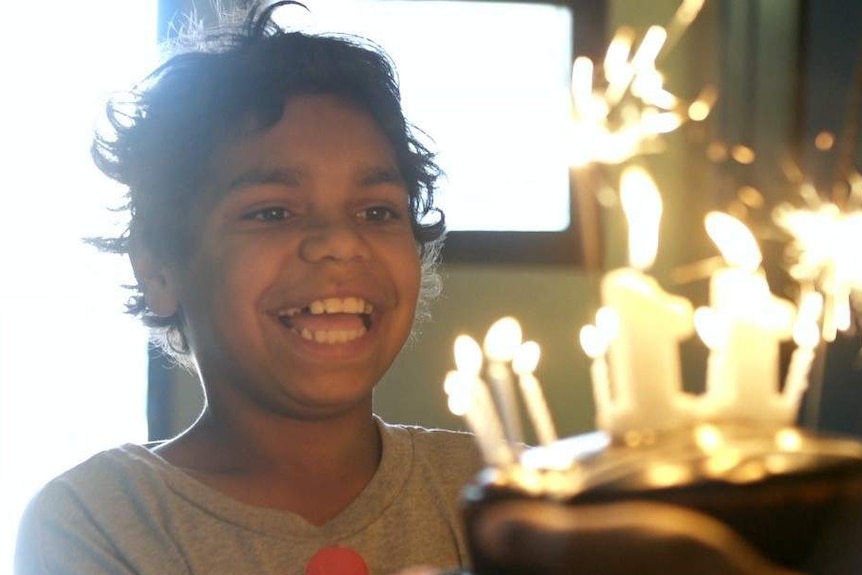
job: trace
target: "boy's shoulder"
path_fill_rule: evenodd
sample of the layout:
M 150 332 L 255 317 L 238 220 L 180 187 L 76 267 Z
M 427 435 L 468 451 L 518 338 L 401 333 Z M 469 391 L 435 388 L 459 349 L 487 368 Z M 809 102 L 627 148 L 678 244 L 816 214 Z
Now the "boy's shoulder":
M 382 423 L 384 433 L 392 434 L 408 438 L 412 446 L 414 457 L 417 461 L 423 461 L 439 472 L 460 477 L 470 476 L 478 471 L 482 465 L 482 459 L 474 435 L 470 433 L 436 428 L 428 428 L 416 425 Z
M 34 497 L 31 507 L 50 509 L 55 506 L 61 509 L 63 505 L 109 507 L 126 499 L 129 491 L 144 492 L 149 490 L 140 488 L 147 484 L 152 489 L 163 483 L 158 457 L 151 453 L 147 447 L 141 445 L 127 444 L 97 453 L 47 482 Z

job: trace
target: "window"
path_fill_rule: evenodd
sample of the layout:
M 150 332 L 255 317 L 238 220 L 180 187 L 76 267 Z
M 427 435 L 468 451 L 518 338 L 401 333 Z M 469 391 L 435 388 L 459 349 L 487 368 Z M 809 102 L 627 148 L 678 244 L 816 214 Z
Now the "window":
M 118 204 L 117 189 L 93 167 L 88 151 L 94 123 L 110 88 L 120 87 L 141 73 L 140 63 L 155 49 L 155 2 L 151 0 L 91 0 L 84 3 L 49 0 L 35 9 L 26 3 L 11 3 L 4 12 L 5 29 L 0 37 L 5 88 L 0 95 L 4 189 L 0 202 L 0 258 L 3 262 L 3 280 L 0 286 L 0 493 L 0 572 L 9 572 L 18 522 L 26 502 L 45 481 L 100 449 L 128 441 L 146 441 L 146 333 L 136 320 L 121 313 L 127 296 L 119 285 L 130 282 L 123 259 L 98 253 L 81 241 L 81 237 L 103 233 L 110 224 L 106 206 Z
M 585 254 L 581 210 L 588 198 L 575 201 L 563 142 L 570 112 L 570 70 L 576 38 L 581 54 L 591 49 L 602 16 L 593 2 L 522 2 L 447 0 L 309 0 L 310 11 L 284 9 L 280 16 L 283 25 L 327 32 L 346 32 L 367 37 L 382 46 L 395 61 L 401 82 L 405 112 L 412 123 L 429 133 L 446 177 L 441 185 L 440 204 L 446 214 L 450 234 L 443 257 L 450 262 L 581 263 L 596 254 Z

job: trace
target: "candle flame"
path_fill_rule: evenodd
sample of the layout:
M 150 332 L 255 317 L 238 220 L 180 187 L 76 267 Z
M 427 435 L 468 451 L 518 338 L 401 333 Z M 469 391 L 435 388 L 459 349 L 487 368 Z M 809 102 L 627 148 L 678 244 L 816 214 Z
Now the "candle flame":
M 447 404 L 448 408 L 453 415 L 461 417 L 467 414 L 472 407 L 472 396 L 468 393 L 457 393 L 448 395 Z
M 619 314 L 616 310 L 609 306 L 603 306 L 596 312 L 595 319 L 595 324 L 604 340 L 610 342 L 616 339 L 620 329 L 621 321 Z
M 621 176 L 620 190 L 621 202 L 629 225 L 629 258 L 631 266 L 640 269 L 646 269 L 654 263 L 658 246 L 659 228 L 662 211 L 662 200 L 655 182 L 646 170 L 637 166 L 630 166 L 625 168 Z
M 582 327 L 579 334 L 580 345 L 588 357 L 595 359 L 605 355 L 608 347 L 608 343 L 602 335 L 601 331 L 595 325 L 589 324 Z
M 457 393 L 462 386 L 462 373 L 458 371 L 448 371 L 444 380 L 444 390 L 447 396 Z
M 482 351 L 479 345 L 473 338 L 468 335 L 462 334 L 455 339 L 454 346 L 454 351 L 455 363 L 459 371 L 473 375 L 478 375 L 481 369 L 483 361 Z
M 730 215 L 719 212 L 710 212 L 705 218 L 706 231 L 718 248 L 724 258 L 729 264 L 752 272 L 758 269 L 762 260 L 762 256 L 756 240 L 751 232 L 742 222 Z
M 534 372 L 540 359 L 541 351 L 539 344 L 534 341 L 526 341 L 520 345 L 513 359 L 512 367 L 514 372 L 519 375 L 525 375 Z
M 521 326 L 515 318 L 511 317 L 503 317 L 495 322 L 489 329 L 485 338 L 483 348 L 486 355 L 489 359 L 496 361 L 511 361 L 522 341 L 522 335 Z

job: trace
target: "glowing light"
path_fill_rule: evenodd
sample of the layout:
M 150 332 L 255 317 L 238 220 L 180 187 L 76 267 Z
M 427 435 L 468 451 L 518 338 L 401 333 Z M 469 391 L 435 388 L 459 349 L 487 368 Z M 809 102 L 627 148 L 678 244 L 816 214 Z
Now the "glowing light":
M 689 104 L 688 112 L 689 118 L 694 121 L 702 121 L 707 118 L 711 110 L 709 106 L 703 102 L 698 100 Z
M 661 463 L 650 465 L 647 469 L 646 474 L 646 478 L 650 485 L 656 487 L 668 487 L 683 483 L 690 477 L 690 471 L 687 467 L 678 464 Z
M 717 450 L 725 444 L 725 440 L 721 431 L 717 426 L 709 424 L 699 424 L 694 428 L 695 442 L 704 452 L 710 453 Z
M 809 292 L 803 296 L 800 303 L 799 310 L 793 331 L 793 338 L 796 344 L 801 347 L 812 348 L 816 347 L 820 339 L 820 335 L 818 323 L 823 310 L 823 299 L 822 295 L 816 292 Z
M 629 166 L 622 172 L 620 187 L 621 203 L 627 219 L 629 228 L 629 260 L 632 266 L 638 269 L 645 269 L 651 266 L 655 259 L 658 247 L 659 229 L 662 211 L 662 201 L 657 186 L 647 171 L 637 166 Z
M 782 451 L 787 452 L 797 452 L 801 450 L 803 439 L 798 430 L 790 428 L 785 428 L 776 432 L 775 439 L 776 446 Z
M 762 256 L 756 240 L 748 228 L 739 220 L 727 214 L 719 212 L 710 212 L 706 217 L 705 222 L 707 233 L 716 245 L 724 258 L 731 265 L 750 271 L 758 269 L 762 260 Z
M 521 375 L 534 372 L 540 359 L 541 353 L 541 349 L 537 342 L 533 341 L 526 341 L 520 345 L 513 359 L 512 368 L 516 374 Z
M 727 446 L 714 450 L 704 464 L 704 470 L 706 474 L 716 477 L 722 477 L 739 465 L 742 460 L 742 455 L 739 449 Z
M 579 57 L 575 59 L 572 70 L 572 95 L 575 105 L 581 108 L 582 112 L 586 111 L 586 104 L 592 100 L 594 67 L 592 62 L 589 58 L 583 57 Z
M 493 361 L 507 362 L 512 360 L 522 340 L 522 333 L 520 324 L 514 317 L 503 317 L 495 322 L 489 329 L 485 338 L 483 348 L 486 356 Z
M 822 131 L 816 135 L 814 142 L 817 149 L 822 151 L 826 151 L 830 150 L 834 146 L 835 140 L 834 134 L 830 132 L 826 131 Z
M 472 407 L 473 403 L 472 396 L 468 393 L 453 393 L 448 395 L 447 402 L 448 408 L 453 415 L 461 417 L 466 415 Z
M 629 58 L 634 39 L 634 33 L 632 29 L 627 27 L 621 27 L 615 34 L 607 50 L 604 61 L 604 71 L 607 82 L 612 85 L 626 83 L 630 80 L 631 74 L 628 63 Z
M 642 116 L 642 126 L 645 132 L 656 134 L 668 133 L 674 131 L 681 125 L 683 121 L 681 116 L 674 112 L 660 112 L 646 110 Z
M 476 375 L 480 372 L 483 362 L 483 358 L 482 351 L 478 343 L 471 336 L 462 334 L 455 339 L 454 346 L 454 353 L 455 363 L 458 370 L 468 374 Z
M 694 321 L 695 329 L 698 335 L 707 347 L 711 349 L 717 349 L 721 347 L 726 340 L 729 327 L 728 323 L 714 309 L 707 307 L 698 307 L 694 313 Z
M 752 148 L 742 145 L 735 145 L 730 151 L 732 158 L 739 163 L 745 165 L 752 164 L 756 159 L 756 153 Z
M 857 253 L 858 247 L 862 241 L 862 211 L 843 211 L 834 203 L 822 203 L 814 209 L 798 209 L 783 205 L 775 211 L 774 217 L 777 224 L 791 234 L 793 240 L 789 247 L 789 254 L 793 262 L 789 269 L 791 276 L 804 284 L 814 285 L 825 297 L 821 334 L 824 340 L 833 341 L 837 331 L 850 329 L 852 321 L 849 299 L 852 293 L 862 291 L 862 260 Z
M 682 24 L 687 25 L 694 21 L 704 4 L 704 0 L 684 0 L 678 9 L 674 17 L 674 20 L 680 22 Z
M 621 320 L 616 310 L 608 306 L 602 306 L 596 313 L 596 319 L 595 324 L 604 339 L 609 342 L 614 340 L 619 333 Z
M 663 26 L 652 25 L 647 31 L 640 45 L 632 58 L 632 65 L 636 73 L 652 70 L 655 68 L 655 61 L 659 54 L 667 39 L 667 32 Z
M 728 156 L 728 149 L 722 142 L 714 142 L 709 144 L 706 151 L 706 155 L 709 160 L 715 163 L 724 162 Z
M 755 188 L 751 186 L 742 186 L 737 192 L 738 199 L 746 206 L 752 208 L 759 208 L 763 206 L 765 202 L 763 195 Z
M 676 130 L 686 121 L 693 118 L 701 120 L 708 116 L 716 97 L 714 88 L 705 89 L 694 106 L 687 112 L 690 105 L 664 87 L 664 76 L 656 66 L 659 55 L 682 34 L 701 9 L 702 0 L 687 0 L 681 4 L 668 28 L 657 26 L 649 27 L 634 51 L 635 33 L 629 26 L 617 30 L 605 54 L 602 66 L 605 86 L 596 86 L 593 62 L 581 56 L 572 65 L 572 93 L 574 108 L 569 145 L 571 165 L 578 168 L 592 163 L 619 164 L 647 151 L 657 149 L 655 144 L 660 136 Z
M 580 344 L 586 355 L 593 359 L 600 357 L 607 353 L 608 343 L 603 336 L 600 330 L 594 325 L 589 324 L 582 327 L 579 333 L 579 338 Z

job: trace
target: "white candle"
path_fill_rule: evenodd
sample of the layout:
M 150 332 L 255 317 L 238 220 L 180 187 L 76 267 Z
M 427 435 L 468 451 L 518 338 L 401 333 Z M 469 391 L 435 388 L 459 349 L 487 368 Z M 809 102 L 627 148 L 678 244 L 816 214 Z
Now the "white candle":
M 513 317 L 505 317 L 496 321 L 488 330 L 483 345 L 485 357 L 488 361 L 487 374 L 491 388 L 497 401 L 506 437 L 513 447 L 523 442 L 523 434 L 519 412 L 516 392 L 509 363 L 511 362 L 522 340 L 521 326 Z
M 557 440 L 557 435 L 549 409 L 540 385 L 537 379 L 533 374 L 537 366 L 540 356 L 540 347 L 536 342 L 526 341 L 518 349 L 512 363 L 513 369 L 518 376 L 518 382 L 524 401 L 538 440 L 541 445 L 548 445 Z
M 610 345 L 609 353 L 614 404 L 613 431 L 622 431 L 633 428 L 660 428 L 677 426 L 686 420 L 689 403 L 682 392 L 682 384 L 679 343 L 693 333 L 692 306 L 688 300 L 664 292 L 655 280 L 634 269 L 627 268 L 614 271 L 606 275 L 601 284 L 602 302 L 616 310 L 620 318 L 619 334 Z
M 793 331 L 793 338 L 798 347 L 792 353 L 782 394 L 788 413 L 788 420 L 793 419 L 798 415 L 799 406 L 803 395 L 808 387 L 810 370 L 815 356 L 815 349 L 820 340 L 820 333 L 818 322 L 823 310 L 823 297 L 818 293 L 812 292 L 807 294 L 801 299 L 798 316 Z
M 614 434 L 633 429 L 659 428 L 676 426 L 688 418 L 689 398 L 683 394 L 679 350 L 679 342 L 693 333 L 692 306 L 686 299 L 664 292 L 655 280 L 641 271 L 652 265 L 657 251 L 662 202 L 656 185 L 644 169 L 634 166 L 623 170 L 620 186 L 621 203 L 628 222 L 630 267 L 611 271 L 601 281 L 601 293 L 603 304 L 613 309 L 619 317 L 618 332 L 609 349 L 613 402 L 613 412 L 604 418 Z
M 485 463 L 492 465 L 497 464 L 497 443 L 492 436 L 488 433 L 487 422 L 483 416 L 481 410 L 477 409 L 477 404 L 471 391 L 472 379 L 464 373 L 459 371 L 449 371 L 443 384 L 447 395 L 447 405 L 451 413 L 464 419 L 469 429 L 474 433 Z
M 696 332 L 710 351 L 707 362 L 706 373 L 706 389 L 698 404 L 701 418 L 710 419 L 715 417 L 716 406 L 726 404 L 728 400 L 726 396 L 728 389 L 723 383 L 725 377 L 722 371 L 726 364 L 723 357 L 725 344 L 729 327 L 726 321 L 713 309 L 709 307 L 700 307 L 694 311 L 694 321 Z
M 764 273 L 759 268 L 761 256 L 755 239 L 743 224 L 730 215 L 713 212 L 707 216 L 707 230 L 727 261 L 736 267 L 720 270 L 713 274 L 710 283 L 710 306 L 727 326 L 724 340 L 711 351 L 714 368 L 708 375 L 707 387 L 712 397 L 722 402 L 709 406 L 717 417 L 771 421 L 783 421 L 784 409 L 780 407 L 778 386 L 780 342 L 790 337 L 795 309 L 791 302 L 771 295 Z
M 458 369 L 458 376 L 446 381 L 455 391 L 446 390 L 450 397 L 455 393 L 455 407 L 467 417 L 468 424 L 477 436 L 485 458 L 489 464 L 498 465 L 507 464 L 514 460 L 514 455 L 505 440 L 501 423 L 487 385 L 480 376 L 483 359 L 481 349 L 476 341 L 468 335 L 461 335 L 456 338 L 454 345 L 455 362 Z M 464 404 L 468 406 L 467 412 L 463 408 Z
M 609 425 L 609 418 L 611 414 L 612 406 L 611 387 L 607 363 L 605 356 L 609 342 L 602 333 L 600 328 L 595 325 L 589 324 L 582 327 L 579 334 L 580 345 L 591 361 L 590 370 L 595 408 L 596 423 L 598 427 L 606 429 Z

